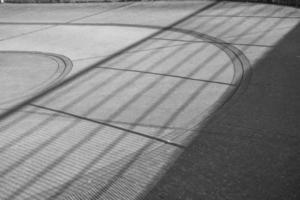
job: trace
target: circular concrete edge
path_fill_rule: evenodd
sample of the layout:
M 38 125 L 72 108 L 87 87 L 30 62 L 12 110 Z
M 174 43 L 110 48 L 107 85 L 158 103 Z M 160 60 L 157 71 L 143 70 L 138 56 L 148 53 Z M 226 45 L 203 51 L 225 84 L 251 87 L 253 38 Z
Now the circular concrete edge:
M 59 84 L 69 73 L 72 70 L 73 66 L 72 60 L 63 55 L 53 53 L 36 51 L 16 51 L 12 50 L 4 51 L 0 50 L 0 54 L 30 54 L 35 55 L 42 56 L 55 61 L 57 63 L 57 67 L 58 67 L 57 71 L 44 82 L 40 85 L 36 87 L 29 89 L 27 94 L 22 94 L 16 98 L 6 100 L 0 103 L 0 105 L 10 103 L 24 99 L 26 97 L 33 95 L 36 93 L 40 92 L 56 84 Z

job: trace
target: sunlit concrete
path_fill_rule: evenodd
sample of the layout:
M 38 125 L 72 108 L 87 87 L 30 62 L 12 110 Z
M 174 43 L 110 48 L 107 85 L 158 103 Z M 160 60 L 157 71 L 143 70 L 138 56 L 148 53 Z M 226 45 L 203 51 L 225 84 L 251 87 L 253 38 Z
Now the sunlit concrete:
M 145 193 L 161 174 L 192 139 L 206 119 L 223 105 L 237 91 L 247 78 L 251 65 L 254 64 L 299 22 L 300 14 L 298 10 L 279 6 L 269 6 L 257 4 L 204 2 L 162 2 L 62 5 L 0 5 L 0 54 L 2 83 L 1 88 L 12 102 L 1 104 L 0 162 L 0 199 L 63 199 L 71 197 L 75 199 L 133 199 Z M 61 56 L 70 61 L 72 70 L 65 74 L 64 78 L 41 86 L 45 89 L 25 94 L 27 90 L 11 92 L 17 84 L 33 84 L 40 87 L 39 80 L 48 78 L 55 68 L 48 54 Z M 195 14 L 163 32 L 162 29 L 191 14 Z M 32 58 L 32 65 L 28 65 L 27 52 L 37 52 Z M 7 82 L 8 65 L 11 76 L 21 73 L 25 76 L 14 77 Z M 4 52 L 11 52 L 12 56 L 6 57 Z M 29 81 L 34 72 L 37 78 Z M 15 58 L 23 52 L 24 58 Z M 47 55 L 41 61 L 39 55 Z M 29 69 L 23 73 L 24 66 Z M 8 58 L 15 59 L 10 63 Z M 18 100 L 12 99 L 18 95 Z

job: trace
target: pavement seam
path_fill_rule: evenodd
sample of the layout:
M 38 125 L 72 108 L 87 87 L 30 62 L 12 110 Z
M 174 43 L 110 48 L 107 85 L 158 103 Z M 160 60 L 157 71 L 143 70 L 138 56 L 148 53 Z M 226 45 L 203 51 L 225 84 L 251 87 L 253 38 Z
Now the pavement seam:
M 61 114 L 69 116 L 86 121 L 106 126 L 111 128 L 116 129 L 140 136 L 166 144 L 174 146 L 182 149 L 186 147 L 184 146 L 179 144 L 166 140 L 151 136 L 144 133 L 139 132 L 124 128 L 120 126 L 113 125 L 109 123 L 100 121 L 93 119 L 85 117 L 71 113 L 55 109 L 30 103 L 32 104 L 28 104 L 34 107 L 35 107 L 46 110 Z

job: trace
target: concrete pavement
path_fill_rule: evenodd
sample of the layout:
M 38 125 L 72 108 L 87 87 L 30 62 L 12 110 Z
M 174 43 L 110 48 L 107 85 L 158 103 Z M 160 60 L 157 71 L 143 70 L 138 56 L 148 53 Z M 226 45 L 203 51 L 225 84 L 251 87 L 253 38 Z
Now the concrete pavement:
M 231 108 L 247 114 L 252 113 L 242 106 L 236 108 L 234 102 L 238 102 L 248 89 L 253 68 L 276 47 L 277 43 L 296 27 L 300 20 L 299 10 L 285 7 L 255 4 L 208 2 L 153 2 L 98 4 L 26 5 L 0 5 L 0 50 L 1 66 L 2 88 L 10 102 L 1 104 L 0 162 L 0 199 L 134 199 L 144 197 L 179 155 L 190 155 L 190 150 L 200 136 L 205 137 L 208 131 L 216 132 L 220 129 L 225 129 L 218 118 L 222 118 L 224 110 Z M 153 190 L 148 198 L 186 199 L 190 198 L 221 199 L 231 194 L 231 190 L 214 194 L 202 192 L 212 185 L 203 182 L 198 188 L 189 178 L 176 179 L 177 175 L 181 175 L 176 167 Z M 219 166 L 217 160 L 212 159 L 208 162 L 197 154 L 192 160 L 197 166 L 209 163 Z M 181 182 L 194 189 L 191 196 L 187 195 Z M 210 179 L 214 187 L 223 188 L 213 181 L 220 176 L 216 172 Z M 221 126 L 213 125 L 217 130 L 212 130 L 208 124 L 219 122 Z M 181 165 L 187 173 L 191 166 Z M 238 122 L 232 127 L 240 127 Z M 252 164 L 260 164 L 258 159 Z M 206 151 L 194 151 L 198 154 Z M 214 142 L 225 143 L 216 139 Z M 240 197 L 238 192 L 234 198 Z M 11 74 L 7 80 L 7 73 Z M 240 160 L 241 165 L 245 162 Z

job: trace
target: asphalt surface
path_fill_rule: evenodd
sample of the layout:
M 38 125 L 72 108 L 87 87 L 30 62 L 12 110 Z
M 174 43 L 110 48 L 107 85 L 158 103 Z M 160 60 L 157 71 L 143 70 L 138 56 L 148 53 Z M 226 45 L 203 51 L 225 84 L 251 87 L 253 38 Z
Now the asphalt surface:
M 0 118 L 0 199 L 174 199 L 299 199 L 299 94 L 299 30 L 300 14 L 299 9 L 274 5 L 228 2 L 191 2 L 153 2 L 90 4 L 13 5 L 5 4 L 0 6 L 0 59 L 2 96 Z

